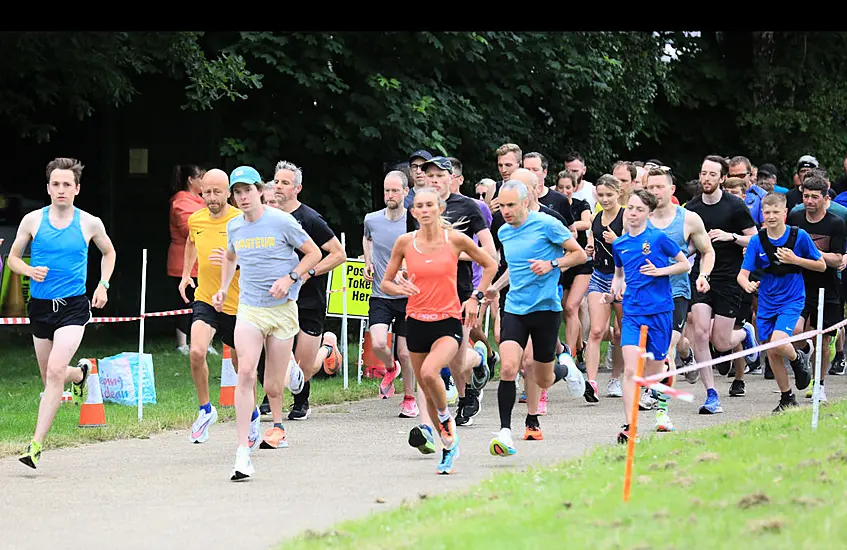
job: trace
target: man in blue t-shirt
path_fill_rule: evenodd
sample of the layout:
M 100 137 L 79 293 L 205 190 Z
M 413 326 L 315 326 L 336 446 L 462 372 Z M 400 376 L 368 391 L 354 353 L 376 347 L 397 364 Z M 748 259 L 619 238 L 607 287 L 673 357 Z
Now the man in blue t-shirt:
M 561 303 L 562 293 L 559 282 L 561 272 L 570 267 L 580 265 L 586 261 L 587 255 L 568 229 L 555 218 L 529 210 L 529 190 L 523 182 L 509 179 L 501 188 L 499 195 L 499 208 L 505 222 L 497 231 L 509 272 L 510 289 L 507 295 L 501 322 L 500 337 L 501 371 L 497 397 L 502 430 L 491 441 L 489 449 L 494 456 L 510 456 L 516 453 L 511 434 L 511 416 L 516 398 L 516 376 L 522 362 L 524 349 L 531 337 L 533 359 L 526 368 L 527 383 L 534 383 L 544 390 L 566 377 L 570 394 L 581 397 L 585 392 L 583 376 L 573 362 L 556 361 L 556 352 L 562 308 Z M 542 440 L 538 415 L 527 414 L 524 440 Z M 490 300 L 497 299 L 497 291 L 493 285 L 486 290 L 486 297 Z
M 670 276 L 689 272 L 691 267 L 686 254 L 666 233 L 647 224 L 650 214 L 658 205 L 658 199 L 651 193 L 643 189 L 633 190 L 628 202 L 625 215 L 630 229 L 612 243 L 613 255 L 616 269 L 612 282 L 611 292 L 602 296 L 605 304 L 622 297 L 621 346 L 625 370 L 623 388 L 623 399 L 626 422 L 618 436 L 618 443 L 626 443 L 628 439 L 632 401 L 635 396 L 633 381 L 641 352 L 639 346 L 641 325 L 648 327 L 646 350 L 653 357 L 645 362 L 644 376 L 661 373 L 665 368 L 664 360 L 668 353 L 672 336 L 674 304 Z
M 786 226 L 786 195 L 770 192 L 763 201 L 764 228 L 750 239 L 737 280 L 740 286 L 749 294 L 758 291 L 757 330 L 760 342 L 784 340 L 792 335 L 805 306 L 805 288 L 802 270 L 825 272 L 826 264 L 820 252 L 807 232 L 802 229 Z M 808 351 L 796 350 L 790 342 L 767 350 L 770 365 L 781 392 L 781 400 L 773 412 L 779 412 L 798 405 L 790 386 L 783 359 L 788 359 L 794 372 L 796 385 L 799 390 L 805 389 L 811 381 L 809 358 L 812 352 L 810 345 Z M 757 269 L 763 270 L 761 281 L 753 282 L 749 280 L 750 273 Z

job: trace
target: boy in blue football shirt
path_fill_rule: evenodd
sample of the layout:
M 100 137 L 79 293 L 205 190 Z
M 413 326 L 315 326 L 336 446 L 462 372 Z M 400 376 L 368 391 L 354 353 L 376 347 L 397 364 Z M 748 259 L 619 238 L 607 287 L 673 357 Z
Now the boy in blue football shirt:
M 623 300 L 623 315 L 621 323 L 621 349 L 624 361 L 623 399 L 626 422 L 618 436 L 618 443 L 628 442 L 632 401 L 635 397 L 633 382 L 640 354 L 639 343 L 641 325 L 648 326 L 646 350 L 653 356 L 645 361 L 644 376 L 661 373 L 665 368 L 664 360 L 669 350 L 672 335 L 674 305 L 670 276 L 689 272 L 691 267 L 685 252 L 663 231 L 647 225 L 648 218 L 658 205 L 657 198 L 646 190 L 633 190 L 628 202 L 625 215 L 629 230 L 612 243 L 615 271 L 610 294 L 604 295 L 604 301 L 609 303 L 615 298 Z
M 827 269 L 824 259 L 807 232 L 797 227 L 788 227 L 785 223 L 787 212 L 785 195 L 771 192 L 762 201 L 764 226 L 757 235 L 752 236 L 748 244 L 741 269 L 737 277 L 738 284 L 749 294 L 758 291 L 757 330 L 760 342 L 783 340 L 791 336 L 803 311 L 805 303 L 805 288 L 802 269 L 823 272 Z M 798 405 L 791 389 L 783 358 L 788 360 L 794 372 L 796 385 L 799 390 L 807 388 L 812 379 L 808 361 L 812 351 L 811 345 L 808 351 L 796 350 L 790 342 L 768 350 L 768 360 L 781 393 L 779 405 L 774 409 L 775 413 Z M 760 268 L 764 273 L 760 282 L 749 281 L 750 272 Z

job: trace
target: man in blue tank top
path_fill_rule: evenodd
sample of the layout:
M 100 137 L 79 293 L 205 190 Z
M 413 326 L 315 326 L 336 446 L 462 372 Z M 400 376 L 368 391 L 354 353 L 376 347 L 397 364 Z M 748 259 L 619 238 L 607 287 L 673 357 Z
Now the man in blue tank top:
M 616 239 L 612 245 L 614 262 L 616 268 L 610 293 L 604 295 L 603 300 L 607 303 L 622 298 L 621 347 L 624 363 L 623 399 L 626 422 L 618 436 L 618 442 L 623 443 L 628 441 L 632 399 L 637 397 L 633 389 L 633 379 L 641 352 L 639 345 L 641 326 L 648 326 L 646 350 L 653 357 L 644 361 L 644 377 L 664 371 L 664 361 L 670 347 L 674 307 L 670 277 L 677 274 L 688 273 L 691 268 L 684 250 L 663 232 L 648 225 L 648 217 L 658 204 L 655 196 L 643 189 L 633 190 L 628 202 L 625 215 L 629 225 L 628 231 Z
M 45 387 L 40 403 L 35 433 L 26 451 L 18 460 L 35 470 L 40 457 L 43 443 L 59 408 L 65 383 L 72 382 L 73 402 L 79 405 L 84 401 L 89 364 L 85 358 L 74 367 L 68 366 L 82 340 L 85 326 L 91 319 L 91 307 L 102 308 L 107 302 L 107 292 L 116 261 L 116 252 L 101 220 L 73 206 L 74 199 L 79 193 L 83 165 L 75 159 L 57 157 L 46 166 L 47 192 L 51 199 L 51 205 L 27 214 L 22 220 L 9 255 L 9 267 L 13 272 L 30 278 L 31 299 L 29 305 L 29 315 L 36 357 Z M 86 295 L 87 289 L 88 249 L 92 240 L 102 253 L 101 276 L 90 303 Z M 31 256 L 29 265 L 20 258 L 31 241 Z
M 648 226 L 661 230 L 669 237 L 688 255 L 690 242 L 701 256 L 701 271 L 695 282 L 697 291 L 706 293 L 709 289 L 708 275 L 714 266 L 714 251 L 702 220 L 698 214 L 673 203 L 671 198 L 676 190 L 671 173 L 658 167 L 653 167 L 647 175 L 646 190 L 656 197 L 657 205 L 648 222 Z M 670 276 L 674 308 L 673 316 L 672 335 L 668 355 L 668 365 L 674 364 L 674 353 L 682 337 L 686 324 L 691 296 L 691 284 L 688 272 Z M 656 419 L 656 429 L 660 432 L 673 431 L 673 425 L 667 414 L 668 397 L 659 392 Z M 694 362 L 693 352 L 687 342 L 684 348 L 688 352 L 683 361 L 686 366 Z

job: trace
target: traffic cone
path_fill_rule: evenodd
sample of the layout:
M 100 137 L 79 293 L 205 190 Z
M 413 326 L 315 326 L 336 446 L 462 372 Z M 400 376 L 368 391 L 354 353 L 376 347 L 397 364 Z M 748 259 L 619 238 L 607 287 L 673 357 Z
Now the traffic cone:
M 362 358 L 363 368 L 363 376 L 367 378 L 381 378 L 386 374 L 387 368 L 378 358 L 374 352 L 369 332 L 366 332 L 364 337 L 363 354 Z M 392 344 L 393 334 L 388 332 L 387 339 L 387 344 L 390 350 Z
M 96 359 L 82 359 L 89 362 L 89 372 L 87 380 L 87 398 L 80 408 L 80 417 L 78 427 L 106 427 L 106 419 Z
M 220 395 L 219 400 L 219 406 L 224 407 L 234 407 L 235 403 L 235 390 L 237 383 L 237 375 L 232 365 L 231 348 L 224 343 L 223 348 Z

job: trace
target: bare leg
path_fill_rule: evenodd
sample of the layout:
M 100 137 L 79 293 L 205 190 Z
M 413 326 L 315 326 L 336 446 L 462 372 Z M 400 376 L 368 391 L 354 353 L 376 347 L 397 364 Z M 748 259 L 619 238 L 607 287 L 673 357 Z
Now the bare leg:
M 577 275 L 574 280 L 569 291 L 566 291 L 563 297 L 565 313 L 566 330 L 565 339 L 572 353 L 576 353 L 581 344 L 581 331 L 582 329 L 580 317 L 581 305 L 589 284 L 590 275 Z
M 634 379 L 641 351 L 638 346 L 624 346 L 622 350 L 624 361 L 624 378 L 622 382 L 622 387 L 624 411 L 627 424 L 630 424 L 632 420 L 631 416 L 633 400 L 636 394 L 636 389 L 634 386 Z M 643 377 L 663 372 L 664 368 L 664 361 L 645 360 Z
M 405 336 L 397 336 L 397 354 L 401 369 L 401 375 L 403 380 L 404 390 L 404 395 L 411 396 L 415 396 L 415 377 L 411 362 L 410 353 L 408 349 Z
M 610 305 L 601 303 L 602 294 L 598 292 L 593 292 L 588 295 L 588 299 L 590 315 L 590 330 L 587 346 L 585 352 L 586 367 L 588 380 L 596 380 L 599 368 L 600 356 L 600 345 L 609 327 L 611 312 Z
M 66 381 L 70 378 L 71 381 L 78 382 L 82 380 L 82 373 L 80 369 L 73 368 L 74 373 L 69 376 L 69 363 L 80 345 L 84 332 L 84 326 L 66 326 L 55 331 L 53 338 L 53 344 L 48 356 L 45 379 L 45 389 L 39 407 L 36 427 L 33 439 L 39 444 L 43 443 L 51 427 L 57 412 L 61 404 L 61 398 Z
M 239 368 L 237 374 L 237 384 L 235 395 L 237 442 L 239 447 L 249 447 L 249 433 L 252 414 L 256 407 L 255 391 L 257 379 L 257 366 L 263 347 L 264 338 L 260 330 L 253 325 L 238 319 L 236 323 L 234 334 L 235 345 L 238 350 L 238 358 Z M 268 390 L 270 362 L 266 356 L 266 369 L 265 373 L 266 381 L 265 389 L 270 398 L 270 391 Z
M 214 328 L 205 322 L 199 320 L 192 323 L 191 328 L 191 343 L 189 357 L 192 378 L 194 382 L 197 393 L 199 403 L 201 406 L 210 402 L 209 379 L 209 371 L 207 363 L 207 351 L 215 332 Z

